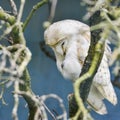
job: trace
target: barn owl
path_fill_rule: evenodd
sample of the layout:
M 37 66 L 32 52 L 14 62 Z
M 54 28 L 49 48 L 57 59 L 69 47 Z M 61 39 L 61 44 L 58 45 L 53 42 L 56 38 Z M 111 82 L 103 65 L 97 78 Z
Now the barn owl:
M 72 80 L 74 82 L 79 76 L 81 72 L 82 67 L 84 63 L 84 61 L 88 53 L 88 51 L 90 44 L 90 36 L 91 38 L 90 31 L 90 27 L 87 25 L 81 22 L 74 20 L 63 20 L 52 24 L 52 25 L 45 30 L 44 36 L 46 44 L 50 46 L 53 50 L 55 54 L 56 58 L 56 62 L 58 70 L 60 71 L 64 78 Z M 109 61 L 110 53 L 111 51 L 106 41 L 106 44 L 105 49 L 101 63 L 95 76 L 94 77 L 90 90 L 87 100 L 87 102 L 91 107 L 95 111 L 100 114 L 106 114 L 107 112 L 107 110 L 103 100 L 106 99 L 114 105 L 118 104 L 117 103 L 117 98 L 113 87 L 110 79 L 110 75 L 108 63 Z

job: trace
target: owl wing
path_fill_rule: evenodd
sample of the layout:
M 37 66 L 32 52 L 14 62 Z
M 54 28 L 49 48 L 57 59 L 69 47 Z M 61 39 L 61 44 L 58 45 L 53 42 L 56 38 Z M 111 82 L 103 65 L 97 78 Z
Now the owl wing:
M 101 71 L 97 72 L 97 73 L 95 77 L 96 77 L 93 81 L 88 97 L 87 101 L 88 103 L 93 109 L 94 110 L 98 113 L 101 114 L 106 114 L 107 112 L 105 105 L 103 101 L 103 99 L 106 99 L 114 105 L 118 104 L 117 103 L 117 98 L 113 87 L 111 83 L 109 75 L 111 74 L 108 72 L 109 70 L 108 68 L 104 69 L 106 68 L 102 69 Z M 103 71 L 107 71 L 108 73 L 108 75 L 104 75 Z
M 94 85 L 91 85 L 91 87 L 87 100 L 87 102 L 92 109 L 96 112 L 102 115 L 104 114 L 108 114 L 107 113 L 106 107 L 103 101 L 104 98 L 96 88 Z
M 117 97 L 115 93 L 114 89 L 111 83 L 110 83 L 106 85 L 99 85 L 101 84 L 96 85 L 97 89 L 102 95 L 102 96 L 114 105 L 118 104 L 117 103 Z
M 112 85 L 110 78 L 110 74 L 109 69 L 104 62 L 100 67 L 100 68 L 97 73 L 94 80 L 93 79 L 93 83 L 94 85 L 104 98 L 106 99 L 114 105 L 118 104 L 117 103 L 117 99 L 116 94 Z
M 93 109 L 94 110 L 98 113 L 101 114 L 106 114 L 107 112 L 105 105 L 103 101 L 103 99 L 106 99 L 114 105 L 118 104 L 117 103 L 117 98 L 113 87 L 110 79 L 110 74 L 109 67 L 108 65 L 111 54 L 111 51 L 108 45 L 107 46 L 108 40 L 106 43 L 105 50 L 101 63 L 97 72 L 94 78 L 90 91 L 90 93 L 89 93 L 87 101 L 88 103 Z
M 108 64 L 110 56 L 110 49 L 108 45 L 106 45 L 105 51 L 100 65 L 98 70 L 94 78 L 93 83 L 94 85 L 104 98 L 106 99 L 114 105 L 118 104 L 117 103 L 117 98 L 113 87 L 110 79 L 110 73 Z

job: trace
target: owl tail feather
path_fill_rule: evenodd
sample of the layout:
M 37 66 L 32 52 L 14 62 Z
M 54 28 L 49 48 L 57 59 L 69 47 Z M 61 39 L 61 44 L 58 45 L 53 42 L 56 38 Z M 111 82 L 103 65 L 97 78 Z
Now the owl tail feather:
M 102 94 L 105 99 L 106 99 L 114 105 L 118 104 L 117 103 L 117 97 L 115 93 L 114 89 L 111 83 L 111 81 L 109 84 L 105 86 L 101 85 L 100 84 L 97 88 L 101 94 Z
M 106 114 L 107 114 L 107 110 L 105 105 L 103 101 L 104 98 L 103 97 L 96 88 L 95 88 L 92 84 L 91 89 L 88 96 L 87 101 L 87 102 L 92 109 L 99 114 L 103 115 Z
M 91 101 L 87 101 L 88 105 L 89 103 L 89 108 L 87 109 L 92 109 L 93 110 L 97 113 L 102 115 L 107 114 L 107 110 L 105 104 L 103 102 L 103 105 L 102 103 L 100 107 L 96 106 L 95 107 L 95 103 L 94 106 Z

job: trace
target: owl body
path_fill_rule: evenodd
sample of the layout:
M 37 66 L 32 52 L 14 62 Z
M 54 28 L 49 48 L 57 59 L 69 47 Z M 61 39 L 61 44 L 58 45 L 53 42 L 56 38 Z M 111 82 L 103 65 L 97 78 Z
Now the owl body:
M 64 78 L 74 81 L 78 78 L 81 72 L 84 62 L 85 59 L 88 53 L 88 51 L 90 44 L 90 27 L 87 25 L 78 21 L 72 20 L 65 20 L 61 21 L 54 23 L 46 30 L 44 35 L 46 44 L 50 46 L 53 50 L 55 54 L 56 58 L 56 62 L 58 70 L 60 71 Z M 107 112 L 103 99 L 107 99 L 109 101 L 113 104 L 117 104 L 117 98 L 115 92 L 111 83 L 110 76 L 109 68 L 108 64 L 110 55 L 110 49 L 106 42 L 105 52 L 104 52 L 102 60 L 97 72 L 93 80 L 89 94 L 87 100 L 88 103 L 97 113 L 102 114 L 106 114 Z

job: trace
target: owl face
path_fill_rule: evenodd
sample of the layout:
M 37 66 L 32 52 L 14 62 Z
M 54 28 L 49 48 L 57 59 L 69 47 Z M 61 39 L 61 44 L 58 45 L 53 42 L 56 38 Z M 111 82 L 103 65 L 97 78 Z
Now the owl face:
M 84 62 L 84 60 L 87 55 L 88 50 L 89 46 L 89 40 L 85 40 L 87 39 L 87 36 L 90 40 L 89 34 L 91 34 L 87 31 L 84 31 L 86 30 L 86 26 L 88 29 L 88 26 L 82 23 L 76 21 L 76 24 L 75 22 L 73 27 L 73 21 L 67 20 L 64 23 L 64 21 L 56 23 L 55 23 L 48 28 L 45 32 L 45 36 L 46 44 L 48 44 L 53 50 L 55 54 L 56 58 L 56 62 L 58 70 L 60 71 L 64 78 L 69 79 L 74 81 L 74 80 L 78 78 L 81 72 L 82 67 Z M 83 31 L 83 33 L 79 33 L 82 31 Z M 83 29 L 85 28 L 85 30 Z
M 77 49 L 76 42 L 71 39 L 67 40 L 67 38 L 66 38 L 64 39 L 59 42 L 58 43 L 56 46 L 52 47 L 53 50 L 55 54 L 56 58 L 56 62 L 58 70 L 62 73 L 63 77 L 67 79 L 74 80 L 79 77 L 80 71 L 81 73 L 82 63 L 79 62 L 77 55 Z

